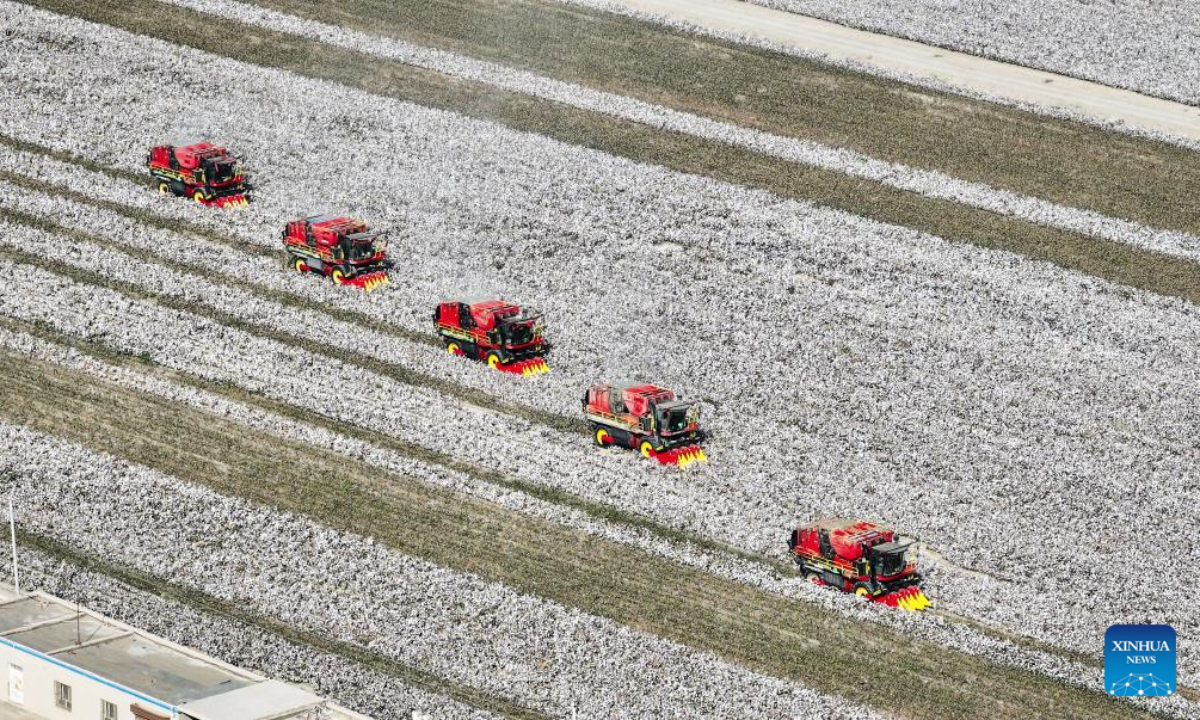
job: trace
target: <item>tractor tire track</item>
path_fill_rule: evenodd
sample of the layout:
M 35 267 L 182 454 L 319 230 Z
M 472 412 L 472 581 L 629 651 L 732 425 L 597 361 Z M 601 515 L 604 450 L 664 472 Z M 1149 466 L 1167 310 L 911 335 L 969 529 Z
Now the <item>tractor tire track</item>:
M 770 592 L 817 603 L 835 611 L 872 622 L 880 622 L 900 628 L 910 637 L 925 637 L 935 642 L 973 654 L 983 654 L 993 661 L 1025 668 L 1031 668 L 1070 681 L 1074 678 L 1090 677 L 1088 672 L 1066 665 L 1052 654 L 1044 654 L 1035 647 L 1016 646 L 992 634 L 990 638 L 939 623 L 914 623 L 902 617 L 873 606 L 863 606 L 850 597 L 816 591 L 787 578 L 793 576 L 782 568 L 773 568 L 760 559 L 747 562 L 721 553 L 697 555 L 688 545 L 674 547 L 621 533 L 616 534 L 594 523 L 568 523 L 573 527 L 600 534 L 607 539 L 628 543 L 647 551 L 710 573 L 762 588 Z M 204 410 L 246 421 L 244 409 L 230 409 L 225 401 L 195 396 L 188 392 L 165 391 L 162 382 L 149 379 L 133 380 L 125 373 L 122 380 L 141 391 L 156 393 L 172 401 L 189 402 Z M 356 458 L 371 458 L 370 451 L 346 442 L 346 438 L 332 442 L 337 450 Z M 33 352 L 41 358 L 60 363 L 65 362 L 61 351 L 48 353 L 45 347 L 31 349 L 27 343 L 17 343 L 23 352 Z M 280 432 L 281 421 L 265 416 L 255 426 L 263 425 L 272 432 Z M 98 372 L 97 366 L 75 359 L 69 366 L 93 373 Z M 322 444 L 322 439 L 309 433 L 298 438 L 309 444 Z M 552 508 L 544 508 L 552 521 L 562 523 L 564 518 Z M 260 398 L 241 394 L 238 400 L 255 404 Z M 534 509 L 520 501 L 518 511 L 528 513 Z M 514 498 L 511 494 L 502 497 L 502 504 L 511 505 Z M 110 372 L 100 371 L 104 380 L 115 381 Z M 337 432 L 347 428 L 341 423 L 331 429 Z M 494 499 L 494 493 L 484 493 L 485 498 Z
M 458 79 L 479 82 L 508 92 L 517 92 L 591 112 L 599 112 L 659 129 L 714 140 L 791 162 L 817 167 L 939 200 L 947 200 L 1033 223 L 1088 235 L 1107 241 L 1125 243 L 1193 262 L 1200 261 L 1200 237 L 1179 231 L 1168 231 L 960 179 L 941 173 L 883 161 L 851 150 L 768 133 L 639 100 L 436 49 L 331 25 L 233 0 L 157 0 L 208 15 L 309 39 L 325 44 L 450 75 Z
M 184 310 L 196 314 L 194 313 L 204 314 L 204 312 L 194 307 L 187 305 L 177 306 Z M 526 444 L 526 450 L 532 455 L 540 454 L 540 450 L 535 446 L 530 444 Z M 236 325 L 240 325 L 240 323 L 235 323 Z
M 567 715 L 573 703 L 590 717 L 618 716 L 625 712 L 725 717 L 740 710 L 753 717 L 837 712 L 858 718 L 875 715 L 788 682 L 723 662 L 714 656 L 517 590 L 408 556 L 368 538 L 322 526 L 312 519 L 219 494 L 202 484 L 131 463 L 37 432 L 0 422 L 0 434 L 17 442 L 6 462 L 24 482 L 16 488 L 23 507 L 44 508 L 72 502 L 93 510 L 66 522 L 50 513 L 26 512 L 24 521 L 33 531 L 215 596 L 260 614 L 372 650 L 555 715 Z M 102 502 L 112 496 L 139 498 L 123 505 Z M 201 522 L 213 530 L 199 539 L 191 530 Z M 118 528 L 154 528 L 130 538 Z M 536 678 L 546 683 L 524 684 L 524 678 Z
M 65 544 L 48 535 L 19 530 L 22 580 L 67 600 L 77 602 L 103 614 L 242 667 L 249 666 L 267 674 L 314 685 L 318 692 L 376 720 L 408 720 L 415 711 L 443 720 L 508 718 L 538 720 L 547 716 L 407 664 L 381 653 L 283 622 L 215 596 Z
M 1103 518 L 1123 493 L 1153 491 L 1170 513 L 1187 510 L 1190 500 L 1175 480 L 1188 466 L 1189 415 L 1195 320 L 1186 308 L 1009 256 L 958 247 L 912 233 L 667 173 L 368 95 L 204 56 L 222 84 L 205 103 L 234 111 L 248 101 L 276 109 L 281 100 L 263 89 L 277 83 L 293 99 L 315 92 L 340 98 L 338 116 L 316 115 L 326 132 L 272 144 L 272 130 L 230 117 L 224 131 L 265 158 L 295 147 L 342 181 L 285 195 L 298 206 L 333 199 L 347 207 L 366 207 L 356 197 L 419 195 L 432 186 L 450 225 L 461 212 L 479 231 L 454 238 L 508 261 L 510 270 L 481 277 L 527 274 L 558 303 L 615 319 L 623 331 L 598 326 L 569 338 L 613 377 L 636 368 L 678 388 L 706 387 L 721 404 L 710 421 L 721 434 L 723 471 L 692 476 L 702 490 L 649 482 L 640 494 L 663 499 L 656 511 L 759 549 L 776 548 L 788 513 L 834 512 L 885 518 L 954 550 L 956 559 L 1018 579 L 1028 594 L 976 600 L 972 613 L 1075 647 L 1090 647 L 1091 618 L 1154 606 L 1171 619 L 1191 613 L 1176 602 L 1179 587 L 1123 587 L 1095 571 L 1124 561 L 1143 541 L 1144 512 L 1116 529 Z M 673 303 L 648 307 L 666 322 L 663 329 L 638 325 L 645 311 L 562 268 L 564 255 L 609 263 L 636 294 L 662 283 Z M 92 151 L 109 158 L 130 157 L 148 135 L 160 135 L 163 112 L 114 126 L 89 126 L 95 105 L 74 107 L 76 126 L 96 129 Z M 140 37 L 121 46 L 116 32 L 93 26 L 75 40 L 104 47 L 119 62 L 142 68 L 157 44 Z M 1041 554 L 1046 545 L 1069 549 L 1078 586 L 1064 588 Z M 417 173 L 378 148 L 374 135 L 402 141 L 424 170 Z M 737 504 L 747 492 L 762 506 L 786 509 L 765 522 L 747 522 Z M 172 66 L 152 78 L 158 87 L 191 89 L 189 68 Z M 19 114 L 5 126 L 22 135 L 47 137 Z M 131 92 L 151 77 L 108 79 Z M 367 167 L 388 175 L 387 182 L 358 182 Z M 749 428 L 757 434 L 745 451 L 730 445 Z M 707 497 L 728 487 L 732 503 L 708 504 Z M 591 307 L 585 293 L 604 297 L 614 310 Z M 521 255 L 547 245 L 540 261 L 521 263 Z M 283 165 L 266 168 L 280 176 L 309 170 Z M 340 164 L 350 146 L 361 148 L 351 167 Z M 437 238 L 423 249 L 453 250 L 453 243 Z M 386 205 L 370 205 L 370 212 L 395 221 Z M 1178 529 L 1166 528 L 1175 543 L 1190 540 Z M 672 508 L 677 491 L 693 495 Z M 755 355 L 729 355 L 748 346 Z M 1064 519 L 1047 529 L 1046 516 Z

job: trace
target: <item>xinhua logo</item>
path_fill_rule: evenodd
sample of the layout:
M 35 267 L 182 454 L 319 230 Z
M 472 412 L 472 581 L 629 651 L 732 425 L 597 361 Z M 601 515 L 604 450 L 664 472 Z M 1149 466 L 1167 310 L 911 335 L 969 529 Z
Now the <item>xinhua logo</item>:
M 1115 696 L 1168 696 L 1174 694 L 1176 687 L 1176 632 L 1170 625 L 1112 625 L 1105 633 L 1105 683 L 1108 694 Z

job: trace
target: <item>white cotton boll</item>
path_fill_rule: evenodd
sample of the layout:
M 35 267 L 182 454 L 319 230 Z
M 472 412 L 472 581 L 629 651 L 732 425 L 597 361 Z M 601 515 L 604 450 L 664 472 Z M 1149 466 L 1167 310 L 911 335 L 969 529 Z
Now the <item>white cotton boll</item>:
M 274 252 L 284 219 L 321 210 L 340 210 L 394 230 L 399 269 L 386 293 L 353 294 L 265 265 L 261 257 L 124 222 L 113 214 L 4 187 L 3 205 L 42 213 L 51 205 L 71 208 L 62 222 L 192 263 L 222 254 L 229 272 L 336 307 L 360 310 L 410 331 L 428 332 L 428 313 L 437 298 L 485 287 L 546 310 L 556 347 L 550 375 L 522 383 L 416 344 L 316 317 L 329 343 L 380 353 L 389 361 L 536 409 L 578 418 L 581 390 L 596 381 L 635 378 L 666 384 L 704 402 L 712 463 L 681 474 L 649 466 L 623 452 L 596 452 L 583 434 L 551 432 L 506 415 L 464 413 L 460 403 L 206 321 L 5 264 L 0 299 L 6 315 L 44 322 L 69 336 L 91 337 L 180 370 L 227 382 L 505 471 L 763 555 L 779 555 L 785 529 L 816 514 L 849 514 L 884 520 L 920 537 L 947 557 L 936 578 L 948 608 L 1060 646 L 1089 652 L 1106 624 L 1148 607 L 1179 628 L 1200 628 L 1195 604 L 1172 602 L 1200 583 L 1200 565 L 1184 563 L 1173 583 L 1130 585 L 1106 570 L 1151 554 L 1150 537 L 1181 547 L 1200 547 L 1193 523 L 1161 524 L 1161 517 L 1188 517 L 1195 502 L 1193 445 L 1200 325 L 1196 308 L 1011 255 L 947 243 L 920 233 L 585 150 L 454 115 L 356 93 L 325 83 L 216 59 L 204 68 L 221 82 L 201 85 L 190 51 L 6 3 L 2 9 L 47 38 L 90 37 L 109 62 L 84 63 L 71 46 L 36 46 L 49 59 L 45 87 L 93 86 L 105 103 L 135 92 L 147 102 L 114 114 L 102 105 L 54 106 L 69 122 L 42 124 L 46 95 L 0 84 L 10 112 L 0 115 L 0 131 L 141 172 L 147 146 L 170 134 L 219 140 L 246 157 L 261 195 L 245 212 L 218 212 L 153 194 L 147 187 L 0 147 L 0 166 L 109 200 L 197 223 Z M 228 285 L 116 261 L 113 253 L 81 242 L 66 249 L 69 257 L 241 317 L 274 323 L 315 316 L 270 304 Z M 307 397 L 292 376 L 315 362 L 330 375 L 355 375 L 346 387 L 367 402 Z M 1046 541 L 1075 552 L 1070 584 L 1040 557 Z M 3 241 L 45 249 L 57 238 L 10 224 Z M 425 423 L 473 441 L 449 446 L 412 428 Z M 1103 522 L 1117 506 L 1143 508 L 1110 525 Z M 822 592 L 830 606 L 857 608 L 850 600 Z M 196 113 L 179 113 L 180 98 L 198 102 Z M 1186 647 L 1180 670 L 1199 672 Z
M 332 701 L 378 720 L 408 720 L 415 710 L 438 720 L 488 720 L 496 716 L 423 689 L 419 689 L 377 671 L 307 647 L 292 644 L 280 638 L 234 622 L 218 615 L 202 614 L 189 607 L 142 593 L 107 577 L 59 562 L 37 551 L 22 551 L 22 578 L 24 582 L 112 618 L 235 665 L 291 682 L 307 684 Z
M 1196 9 L 1189 3 L 1160 3 L 1138 0 L 1127 2 L 1090 2 L 1067 0 L 1051 3 L 1028 0 L 1001 3 L 936 0 L 893 2 L 829 0 L 748 0 L 759 5 L 819 17 L 850 26 L 878 31 L 977 55 L 996 58 L 1191 104 L 1200 104 L 1196 81 L 1200 74 L 1200 35 L 1196 34 Z M 1180 32 L 1179 28 L 1191 28 L 1193 32 Z
M 16 484 L 23 526 L 95 554 L 189 586 L 286 623 L 365 647 L 441 676 L 557 714 L 568 713 L 573 706 L 586 717 L 627 715 L 752 716 L 766 717 L 831 715 L 873 719 L 876 714 L 783 681 L 759 675 L 702 652 L 563 606 L 388 550 L 379 544 L 317 525 L 311 520 L 230 498 L 138 466 L 132 466 L 0 421 L 0 441 L 17 448 L 17 472 L 28 481 Z M 70 517 L 44 509 L 61 504 L 90 509 Z M 41 456 L 61 458 L 63 465 L 48 468 Z M 104 498 L 125 497 L 121 505 L 103 506 Z M 202 526 L 210 531 L 199 538 L 193 529 Z

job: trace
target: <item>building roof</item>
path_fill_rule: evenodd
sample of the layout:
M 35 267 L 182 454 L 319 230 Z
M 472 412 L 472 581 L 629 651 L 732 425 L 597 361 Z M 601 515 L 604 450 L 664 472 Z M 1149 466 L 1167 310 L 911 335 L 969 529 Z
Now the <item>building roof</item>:
M 42 593 L 16 594 L 0 591 L 0 637 L 5 642 L 51 658 L 85 675 L 89 674 L 169 708 L 175 708 L 198 720 L 277 720 L 326 704 L 321 698 L 300 688 L 259 676 Z
M 319 707 L 322 703 L 321 698 L 297 687 L 273 680 L 266 681 L 245 686 L 232 691 L 186 703 L 179 707 L 180 711 L 199 720 L 266 720 L 290 716 L 308 709 Z

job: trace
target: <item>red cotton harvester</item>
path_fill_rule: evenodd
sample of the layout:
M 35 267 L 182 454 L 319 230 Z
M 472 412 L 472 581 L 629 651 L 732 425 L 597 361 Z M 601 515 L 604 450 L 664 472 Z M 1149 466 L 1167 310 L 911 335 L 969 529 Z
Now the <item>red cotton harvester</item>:
M 245 207 L 248 202 L 249 185 L 246 183 L 241 163 L 223 148 L 202 142 L 180 147 L 165 145 L 154 147 L 147 158 L 147 165 L 160 194 L 186 197 L 206 206 L 231 207 Z
M 901 539 L 892 528 L 865 521 L 826 518 L 796 529 L 789 535 L 788 546 L 801 572 L 815 584 L 828 585 L 889 606 L 918 612 L 932 605 L 918 586 L 920 579 L 915 561 L 907 554 L 915 541 Z
M 392 266 L 386 255 L 387 247 L 382 232 L 369 230 L 364 222 L 336 215 L 310 216 L 289 222 L 281 235 L 288 255 L 288 261 L 297 272 L 319 274 L 330 278 L 335 284 L 357 287 L 368 291 L 389 283 L 388 269 Z
M 636 449 L 645 457 L 657 459 L 661 464 L 673 464 L 683 467 L 695 462 L 706 462 L 708 457 L 697 443 L 705 437 L 699 426 L 700 406 L 696 403 L 679 399 L 674 392 L 654 385 L 622 385 L 600 384 L 589 389 L 582 399 L 584 415 L 591 425 L 595 443 L 600 446 L 614 445 Z
M 551 346 L 544 338 L 544 323 L 541 314 L 501 300 L 442 301 L 435 309 L 433 315 L 436 331 L 442 338 L 449 353 L 485 362 L 491 367 L 504 372 L 526 376 L 550 372 L 544 358 Z

